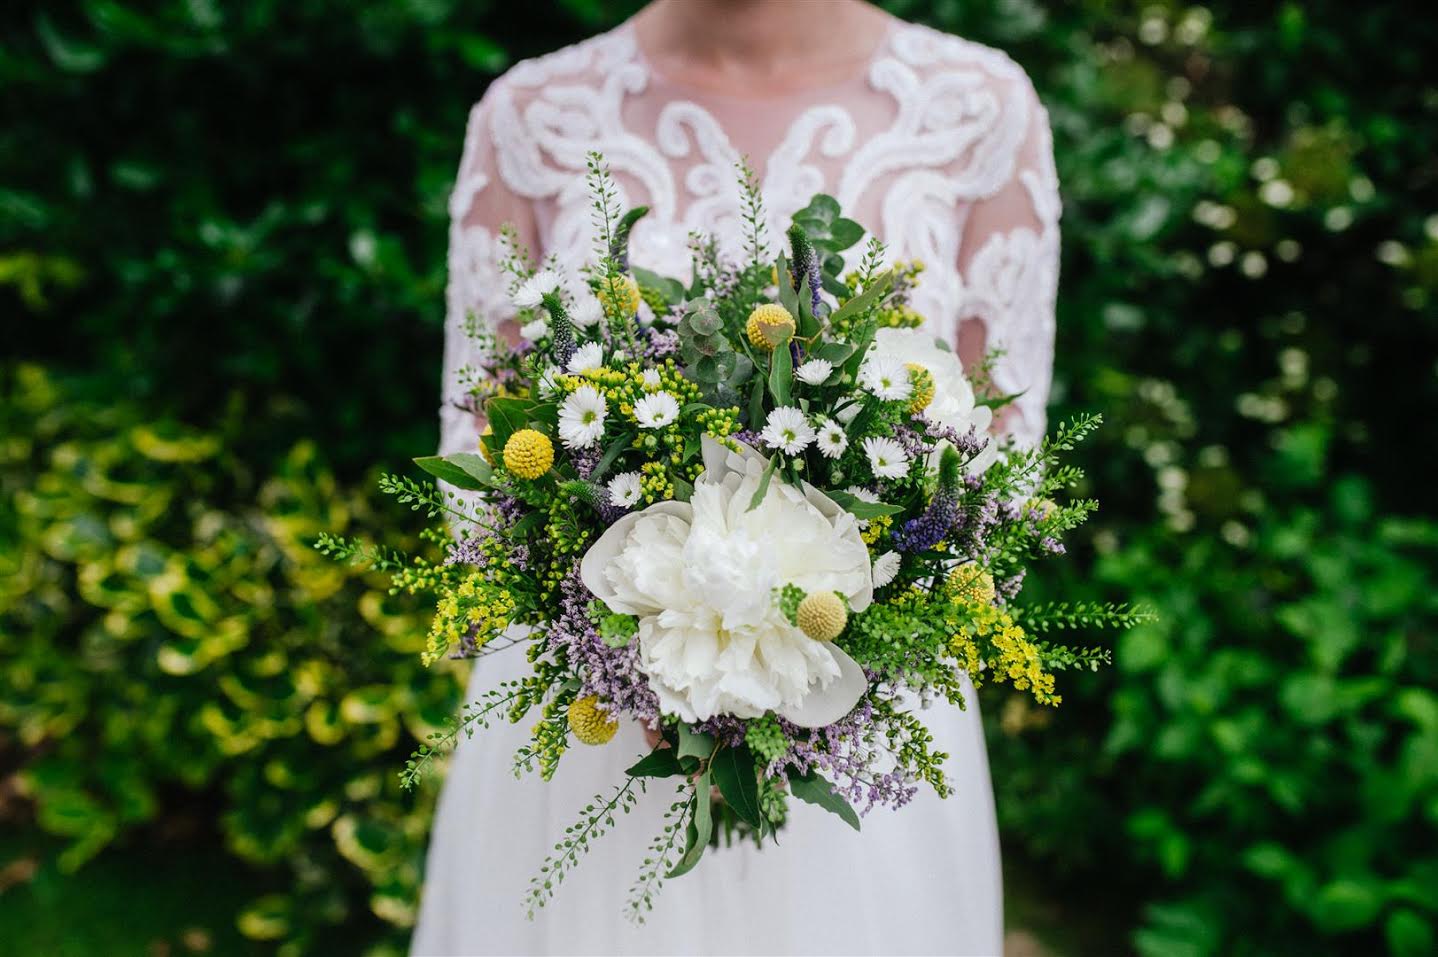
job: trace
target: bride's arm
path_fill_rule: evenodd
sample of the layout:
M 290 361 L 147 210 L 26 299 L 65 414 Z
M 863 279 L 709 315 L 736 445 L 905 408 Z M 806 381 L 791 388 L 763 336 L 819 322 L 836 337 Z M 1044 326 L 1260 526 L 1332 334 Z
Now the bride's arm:
M 440 454 L 475 450 L 480 426 L 469 392 L 486 355 L 473 332 L 494 332 L 512 341 L 514 312 L 508 297 L 509 278 L 501 272 L 500 227 L 510 225 L 524 245 L 534 252 L 537 233 L 532 205 L 505 185 L 500 169 L 500 144 L 496 144 L 492 119 L 500 96 L 497 83 L 470 112 L 461 161 L 449 204 L 450 220 L 440 439 Z
M 1055 326 L 1055 305 L 1059 268 L 1059 227 L 1060 203 L 1048 117 L 1027 80 L 1021 78 L 1022 90 L 1013 100 L 1025 107 L 1024 128 L 1011 174 L 997 191 L 972 205 L 963 231 L 958 266 L 964 288 L 957 347 L 966 369 L 976 368 L 990 349 L 1003 350 L 993 369 L 993 386 L 1000 394 L 1024 393 L 996 417 L 995 432 L 1012 434 L 1022 445 L 1037 443 L 1045 431 L 1045 412 L 1051 383 Z

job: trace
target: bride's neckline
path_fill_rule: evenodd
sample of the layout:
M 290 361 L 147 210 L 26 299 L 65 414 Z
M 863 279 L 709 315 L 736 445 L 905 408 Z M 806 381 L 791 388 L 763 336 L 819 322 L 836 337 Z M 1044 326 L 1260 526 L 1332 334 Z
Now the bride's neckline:
M 633 17 L 616 28 L 616 32 L 626 35 L 635 58 L 653 80 L 691 96 L 738 103 L 755 102 L 775 103 L 810 98 L 849 86 L 866 78 L 874 64 L 884 57 L 900 20 L 888 14 L 872 49 L 857 65 L 845 74 L 834 79 L 770 93 L 731 93 L 676 77 L 666 72 L 647 52 L 638 34 Z

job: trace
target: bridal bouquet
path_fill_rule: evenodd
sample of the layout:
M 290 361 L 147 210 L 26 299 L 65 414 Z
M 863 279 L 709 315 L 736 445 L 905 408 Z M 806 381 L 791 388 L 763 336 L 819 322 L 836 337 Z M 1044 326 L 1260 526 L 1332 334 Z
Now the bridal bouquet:
M 860 243 L 864 231 L 823 194 L 794 216 L 785 252 L 771 258 L 753 176 L 743 170 L 743 258 L 729 262 L 709 238 L 692 239 L 692 282 L 657 275 L 629 264 L 629 231 L 645 210 L 619 215 L 613 186 L 598 156 L 590 158 L 599 246 L 595 264 L 532 263 L 510 234 L 505 268 L 522 326 L 515 348 L 488 332 L 485 368 L 467 370 L 474 413 L 485 423 L 472 452 L 415 460 L 444 486 L 387 475 L 381 487 L 448 525 L 432 535 L 446 553 L 438 562 L 392 555 L 326 536 L 319 546 L 336 557 L 369 559 L 393 573 L 396 589 L 433 592 L 437 605 L 424 658 L 485 657 L 521 645 L 531 667 L 473 703 L 410 760 L 403 777 L 411 785 L 449 744 L 496 719 L 534 721 L 531 739 L 515 756 L 515 770 L 551 777 L 569 747 L 609 743 L 621 721 L 638 721 L 662 737 L 563 833 L 529 890 L 529 913 L 549 899 L 570 867 L 655 778 L 671 778 L 680 790 L 632 893 L 631 909 L 641 920 L 661 880 L 691 870 L 721 834 L 769 838 L 783 826 L 793 800 L 819 805 L 853 828 L 875 805 L 904 806 L 922 786 L 946 797 L 945 764 L 921 713 L 938 699 L 963 708 L 967 687 L 1004 684 L 1056 706 L 1055 671 L 1099 666 L 1107 652 L 1053 644 L 1046 636 L 1068 626 L 1127 625 L 1143 614 L 1124 605 L 1016 604 L 1027 560 L 1063 553 L 1062 537 L 1097 507 L 1094 501 L 1054 501 L 1080 474 L 1059 459 L 1098 424 L 1095 416 L 1070 422 L 1037 449 L 1006 448 L 988 429 L 1009 397 L 989 395 L 982 369 L 970 380 L 950 347 L 922 330 L 909 298 L 922 270 L 916 262 L 885 268 L 885 248 L 874 239 L 847 273 L 841 252 Z

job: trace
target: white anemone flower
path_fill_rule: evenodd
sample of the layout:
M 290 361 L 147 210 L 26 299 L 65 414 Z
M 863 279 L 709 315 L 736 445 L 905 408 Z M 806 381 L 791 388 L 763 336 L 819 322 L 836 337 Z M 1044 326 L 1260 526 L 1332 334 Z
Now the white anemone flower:
M 560 286 L 559 276 L 552 270 L 545 269 L 539 271 L 522 282 L 512 296 L 513 304 L 519 308 L 533 308 L 540 305 L 544 295 L 555 292 Z
M 575 307 L 570 314 L 571 321 L 577 328 L 586 329 L 592 328 L 600 322 L 604 315 L 602 306 L 596 298 L 590 294 L 579 299 Z
M 520 334 L 522 338 L 531 342 L 537 342 L 549 333 L 549 325 L 546 316 L 540 316 L 520 327 Z
M 770 414 L 760 437 L 765 444 L 788 455 L 796 455 L 815 440 L 815 431 L 809 424 L 803 412 L 797 408 L 785 406 L 774 409 Z
M 640 427 L 648 429 L 657 429 L 667 426 L 677 419 L 680 412 L 678 402 L 672 394 L 660 391 L 640 398 L 634 405 L 634 415 Z
M 872 571 L 873 580 L 875 588 L 881 588 L 893 581 L 900 567 L 900 556 L 895 551 L 887 551 L 874 560 Z
M 558 413 L 558 426 L 559 436 L 564 445 L 572 449 L 587 448 L 599 440 L 603 434 L 607 410 L 606 400 L 594 386 L 586 384 L 581 386 L 564 399 Z
M 909 377 L 910 373 L 903 359 L 876 351 L 867 356 L 860 368 L 859 379 L 862 387 L 878 398 L 887 401 L 907 400 L 912 395 L 912 384 Z
M 830 459 L 834 459 L 840 456 L 848 447 L 848 437 L 842 426 L 830 420 L 824 420 L 818 428 L 816 439 L 818 449 L 823 456 Z
M 566 365 L 567 371 L 574 374 L 581 374 L 602 368 L 604 364 L 603 347 L 598 343 L 589 343 L 577 348 Z
M 823 384 L 833 372 L 833 364 L 827 360 L 819 359 L 809 359 L 795 370 L 795 376 L 802 382 L 809 385 L 818 386 Z
M 844 718 L 865 694 L 868 683 L 863 669 L 835 644 L 811 639 L 785 617 L 775 595 L 788 583 L 810 592 L 833 591 L 843 595 L 856 613 L 872 602 L 872 574 L 868 553 L 853 517 L 813 486 L 772 482 L 757 507 L 748 508 L 768 463 L 747 445 L 734 453 L 707 436 L 702 439 L 704 468 L 689 502 L 663 501 L 619 519 L 584 555 L 579 573 L 587 588 L 615 612 L 637 616 L 639 664 L 664 713 L 692 723 L 722 714 L 754 719 L 772 711 L 801 727 L 822 728 Z
M 910 462 L 908 454 L 900 443 L 891 438 L 881 437 L 872 437 L 864 439 L 863 448 L 875 477 L 891 479 L 903 478 L 908 473 Z
M 916 329 L 883 328 L 875 336 L 873 353 L 903 364 L 914 363 L 926 369 L 934 380 L 935 395 L 922 414 L 926 420 L 963 434 L 973 429 L 981 438 L 987 434 L 993 419 L 992 409 L 977 405 L 972 386 L 964 374 L 961 361 L 955 353 L 938 345 L 931 333 Z M 998 458 L 998 447 L 991 436 L 986 446 L 965 468 L 970 474 L 981 474 Z M 936 467 L 937 459 L 931 457 L 930 465 Z M 933 454 L 938 456 L 942 447 Z
M 615 475 L 609 482 L 607 486 L 611 501 L 614 505 L 630 509 L 642 499 L 641 475 L 637 472 L 631 471 Z

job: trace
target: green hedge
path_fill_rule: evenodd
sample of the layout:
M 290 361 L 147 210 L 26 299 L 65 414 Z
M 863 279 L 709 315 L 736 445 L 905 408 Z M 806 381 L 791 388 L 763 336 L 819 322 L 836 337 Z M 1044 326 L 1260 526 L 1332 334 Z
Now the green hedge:
M 1008 50 L 1029 69 L 1053 117 L 1066 212 L 1054 415 L 1099 410 L 1109 424 L 1083 461 L 1105 508 L 1067 562 L 1031 579 L 1034 591 L 1147 596 L 1164 619 L 1120 642 L 1113 671 L 1071 684 L 1055 724 L 1013 703 L 990 708 L 991 756 L 1007 855 L 1044 865 L 1055 899 L 1102 914 L 1109 949 L 1131 946 L 1144 954 L 1422 952 L 1432 948 L 1438 875 L 1434 624 L 1433 417 L 1438 405 L 1438 99 L 1431 77 L 1438 27 L 1407 4 L 1082 2 L 895 0 L 896 12 Z M 330 595 L 298 537 L 347 515 L 352 528 L 381 527 L 362 507 L 365 471 L 433 444 L 446 195 L 467 110 L 495 69 L 613 23 L 637 3 L 566 0 L 560 12 L 457 0 L 212 4 L 33 3 L 0 27 L 0 295 L 23 329 L 20 355 L 65 374 L 14 373 L 6 395 L 6 531 L 26 589 L 5 586 L 5 655 L 22 662 L 0 698 L 0 730 L 24 767 L 41 824 L 73 838 L 68 863 L 177 806 L 176 787 L 216 809 L 232 851 L 273 883 L 303 934 L 372 908 L 401 919 L 427 815 L 392 796 L 394 758 L 417 729 L 389 724 L 320 748 L 302 715 L 372 687 L 392 723 L 411 699 L 433 709 L 454 694 L 452 681 L 415 671 L 406 636 L 378 637 L 352 610 L 373 582 L 336 579 Z M 309 828 L 300 809 L 329 794 L 388 837 L 399 878 L 372 886 L 330 824 Z M 187 615 L 123 540 L 164 555 L 203 608 L 249 624 L 199 643 Z M 289 661 L 327 663 L 320 685 L 280 692 L 266 655 L 277 642 Z M 223 569 L 259 561 L 276 598 L 267 610 Z M 293 802 L 265 777 L 272 760 L 306 764 Z M 138 481 L 175 506 L 161 516 L 105 494 L 139 495 Z M 114 627 L 127 615 L 145 638 L 121 642 Z M 288 502 L 287 532 L 261 516 Z M 376 920 L 359 937 L 398 940 Z

